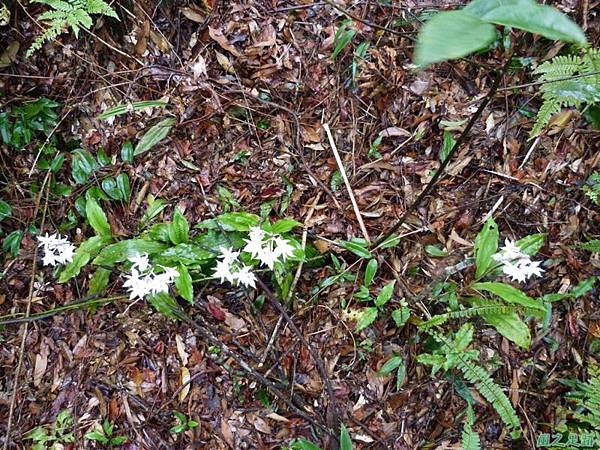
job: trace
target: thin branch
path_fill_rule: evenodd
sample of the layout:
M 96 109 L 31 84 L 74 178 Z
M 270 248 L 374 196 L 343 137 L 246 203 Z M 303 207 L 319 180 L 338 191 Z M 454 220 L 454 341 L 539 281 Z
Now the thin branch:
M 595 72 L 590 72 L 561 78 L 557 78 L 548 80 L 542 80 L 534 82 L 500 88 L 496 92 L 502 92 L 516 89 L 520 89 L 529 87 L 557 82 L 563 81 L 567 81 L 575 79 L 598 75 L 600 74 L 600 71 L 593 71 Z

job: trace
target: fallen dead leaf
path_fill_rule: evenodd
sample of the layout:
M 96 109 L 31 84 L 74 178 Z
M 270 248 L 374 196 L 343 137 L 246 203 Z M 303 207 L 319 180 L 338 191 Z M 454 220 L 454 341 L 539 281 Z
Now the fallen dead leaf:
M 220 47 L 229 52 L 234 56 L 239 57 L 241 56 L 240 52 L 231 44 L 229 42 L 221 30 L 216 29 L 209 26 L 209 35 L 214 41 L 218 43 Z
M 187 367 L 182 367 L 181 370 L 181 384 L 183 387 L 179 393 L 179 400 L 180 402 L 184 400 L 187 396 L 190 390 L 190 373 Z

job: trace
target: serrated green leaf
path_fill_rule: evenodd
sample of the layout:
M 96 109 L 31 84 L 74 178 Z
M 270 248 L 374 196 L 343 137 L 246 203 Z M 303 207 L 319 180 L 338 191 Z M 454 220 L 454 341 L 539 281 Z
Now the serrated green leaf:
M 176 121 L 174 118 L 166 118 L 150 128 L 139 141 L 134 150 L 134 157 L 144 153 L 149 150 L 165 138 Z
M 422 26 L 418 36 L 414 60 L 416 65 L 422 68 L 434 63 L 451 59 L 463 57 L 489 46 L 496 38 L 496 30 L 494 26 L 465 11 L 444 11 L 436 14 Z
M 90 197 L 86 202 L 86 216 L 88 221 L 92 227 L 95 231 L 97 235 L 110 237 L 112 234 L 110 226 L 107 219 L 106 215 L 98 203 L 95 199 Z
M 544 304 L 528 296 L 518 289 L 510 285 L 497 282 L 483 282 L 481 283 L 476 283 L 472 285 L 473 289 L 489 292 L 512 304 L 518 304 L 525 307 L 543 311 L 545 310 Z
M 168 247 L 165 244 L 153 241 L 141 239 L 130 239 L 115 243 L 103 248 L 98 255 L 93 261 L 93 264 L 98 265 L 104 265 L 111 266 L 116 263 L 125 261 L 134 256 L 143 254 L 152 255 L 162 252 Z
M 600 253 L 600 239 L 596 239 L 598 240 L 591 240 L 587 242 L 578 244 L 578 247 L 585 250 L 596 253 Z
M 78 275 L 83 267 L 111 241 L 110 236 L 93 236 L 81 243 L 74 253 L 72 261 L 67 264 L 61 272 L 58 280 L 60 284 L 63 283 Z
M 368 262 L 365 270 L 364 281 L 364 286 L 368 288 L 371 284 L 373 281 L 376 274 L 378 268 L 378 264 L 377 260 L 373 258 Z
M 187 243 L 189 240 L 189 224 L 187 220 L 183 214 L 177 208 L 173 215 L 172 221 L 169 225 L 168 234 L 169 232 L 169 237 L 172 243 L 175 244 Z
M 394 292 L 395 280 L 393 280 L 382 288 L 377 297 L 374 304 L 378 307 L 384 306 L 392 297 Z
M 475 240 L 475 249 L 476 269 L 475 278 L 480 278 L 489 268 L 493 261 L 492 256 L 497 252 L 498 246 L 499 233 L 497 225 L 493 218 L 490 217 L 486 222 L 481 230 L 478 234 Z
M 362 309 L 359 314 L 355 331 L 358 332 L 372 324 L 377 318 L 378 314 L 378 307 L 368 307 Z
M 175 285 L 180 296 L 190 303 L 193 303 L 193 290 L 192 279 L 186 266 L 181 263 L 178 267 L 179 276 L 175 280 Z

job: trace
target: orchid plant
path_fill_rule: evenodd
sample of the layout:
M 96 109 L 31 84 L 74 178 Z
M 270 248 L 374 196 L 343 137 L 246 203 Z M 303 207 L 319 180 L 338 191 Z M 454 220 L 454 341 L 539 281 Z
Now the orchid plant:
M 170 222 L 150 224 L 162 210 L 162 203 L 152 197 L 148 197 L 148 210 L 144 216 L 143 231 L 136 237 L 119 240 L 113 235 L 106 215 L 95 199 L 90 196 L 86 202 L 86 216 L 96 234 L 84 241 L 77 247 L 65 237 L 55 234 L 38 237 L 44 265 L 59 266 L 59 282 L 65 282 L 77 276 L 83 267 L 89 263 L 96 268 L 89 282 L 88 295 L 99 294 L 107 287 L 114 269 L 121 270 L 121 286 L 132 300 L 146 299 L 158 310 L 173 317 L 172 311 L 176 304 L 171 295 L 172 291 L 190 303 L 194 300 L 193 285 L 200 281 L 226 283 L 247 288 L 256 288 L 257 271 L 273 273 L 276 286 L 283 290 L 289 265 L 299 261 L 305 256 L 301 246 L 289 233 L 301 223 L 291 219 L 282 219 L 273 223 L 265 222 L 261 224 L 258 216 L 244 212 L 233 212 L 224 214 L 197 224 L 195 228 L 205 231 L 190 232 L 190 225 L 184 215 L 176 209 Z

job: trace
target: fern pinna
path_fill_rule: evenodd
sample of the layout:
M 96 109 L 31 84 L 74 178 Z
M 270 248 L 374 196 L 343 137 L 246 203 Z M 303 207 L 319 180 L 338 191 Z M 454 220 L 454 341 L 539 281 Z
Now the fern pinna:
M 557 56 L 539 66 L 533 73 L 540 75 L 538 80 L 542 83 L 540 90 L 542 94 L 543 103 L 538 112 L 534 126 L 531 132 L 531 138 L 538 136 L 542 130 L 549 122 L 552 116 L 564 107 L 581 107 L 582 103 L 591 104 L 600 102 L 600 49 L 587 49 L 580 55 L 573 55 Z
M 36 51 L 40 49 L 45 42 L 54 39 L 69 28 L 71 28 L 77 37 L 82 28 L 88 30 L 93 24 L 93 20 L 90 14 L 97 14 L 112 17 L 118 19 L 117 15 L 113 8 L 103 0 L 33 0 L 34 2 L 48 5 L 53 9 L 41 14 L 38 18 L 39 21 L 48 22 L 48 26 L 41 36 L 37 37 L 27 52 L 28 57 Z

